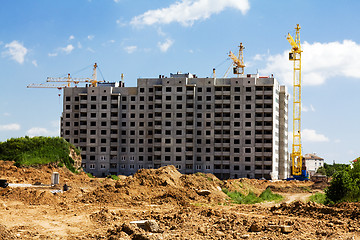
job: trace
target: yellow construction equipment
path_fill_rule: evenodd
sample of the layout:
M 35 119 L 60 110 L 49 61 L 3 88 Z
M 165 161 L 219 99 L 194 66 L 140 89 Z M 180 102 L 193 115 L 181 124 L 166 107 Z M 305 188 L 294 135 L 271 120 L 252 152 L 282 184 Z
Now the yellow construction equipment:
M 287 39 L 290 44 L 292 48 L 289 54 L 289 60 L 293 62 L 293 120 L 293 140 L 291 157 L 292 159 L 292 175 L 296 178 L 306 178 L 306 171 L 307 170 L 303 171 L 302 155 L 301 132 L 301 53 L 302 53 L 300 41 L 300 27 L 298 23 L 295 29 L 296 31 L 295 40 L 288 32 Z
M 101 81 L 97 81 L 97 74 L 96 70 L 98 66 L 96 62 L 93 67 L 93 73 L 92 78 L 73 78 L 70 76 L 70 72 L 67 76 L 68 77 L 58 77 L 60 78 L 49 77 L 47 78 L 47 82 L 66 82 L 68 87 L 72 86 L 71 85 L 71 83 L 74 83 L 76 85 L 80 83 L 81 82 L 87 82 L 91 83 L 93 87 L 96 87 L 98 82 L 100 82 Z M 104 82 L 103 80 L 102 82 Z
M 239 49 L 238 57 L 237 57 L 230 51 L 228 55 L 232 60 L 233 61 L 232 65 L 231 64 L 229 68 L 226 72 L 224 76 L 225 78 L 228 74 L 228 70 L 229 72 L 230 67 L 233 66 L 233 74 L 236 74 L 237 76 L 238 77 L 243 74 L 244 74 L 244 70 L 245 66 L 243 56 L 243 51 L 245 48 L 242 44 L 240 42 Z

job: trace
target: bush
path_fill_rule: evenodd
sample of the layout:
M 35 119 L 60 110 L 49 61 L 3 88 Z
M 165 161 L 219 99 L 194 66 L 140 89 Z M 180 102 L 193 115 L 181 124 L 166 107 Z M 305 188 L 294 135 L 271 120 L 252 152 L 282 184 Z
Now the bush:
M 73 165 L 75 161 L 69 156 L 70 152 L 70 149 L 74 149 L 76 153 L 79 153 L 79 150 L 62 138 L 58 137 L 35 137 L 31 138 L 27 136 L 26 137 L 16 138 L 12 138 L 4 142 L 0 142 L 0 159 L 7 161 L 15 161 L 15 166 L 33 166 L 52 163 L 56 163 L 59 167 L 64 165 L 73 172 L 77 172 L 76 171 Z
M 352 165 L 352 168 L 348 168 L 344 170 L 337 172 L 334 174 L 329 187 L 325 191 L 327 199 L 329 203 L 334 203 L 346 201 L 352 202 L 356 202 L 360 201 L 360 186 L 359 188 L 360 180 L 360 162 L 358 161 Z
M 316 172 L 326 176 L 331 177 L 337 172 L 339 172 L 348 169 L 349 165 L 347 164 L 330 164 L 324 163 L 324 166 L 319 168 Z

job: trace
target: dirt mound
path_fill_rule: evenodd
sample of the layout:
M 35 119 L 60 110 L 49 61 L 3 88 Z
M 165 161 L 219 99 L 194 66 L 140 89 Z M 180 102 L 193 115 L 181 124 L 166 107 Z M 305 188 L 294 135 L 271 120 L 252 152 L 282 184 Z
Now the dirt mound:
M 49 189 L 45 190 L 32 189 L 26 188 L 6 188 L 4 189 L 0 189 L 0 196 L 4 199 L 16 201 L 21 201 L 24 203 L 31 205 L 42 205 L 57 204 L 59 201 L 57 195 L 52 194 Z
M 331 185 L 329 184 L 331 183 L 321 181 L 317 181 L 319 182 L 315 182 L 312 186 L 311 184 L 311 189 L 316 190 L 323 190 Z
M 227 197 L 219 188 L 216 182 L 211 178 L 203 174 L 183 175 L 177 171 L 174 166 L 167 166 L 157 169 L 143 169 L 138 171 L 137 173 L 122 180 L 118 180 L 115 184 L 110 183 L 99 187 L 93 191 L 86 194 L 78 200 L 85 203 L 90 203 L 94 202 L 103 203 L 116 203 L 139 204 L 145 203 L 150 204 L 174 204 L 187 205 L 192 201 L 209 203 L 222 201 Z M 200 190 L 209 190 L 209 194 L 206 196 L 202 196 L 199 193 Z
M 0 238 L 1 240 L 16 239 L 16 238 L 13 232 L 7 229 L 4 225 L 0 224 Z
M 344 203 L 338 204 L 332 207 L 319 204 L 310 201 L 306 203 L 300 201 L 296 201 L 289 204 L 283 203 L 281 205 L 272 207 L 271 210 L 274 213 L 280 214 L 284 214 L 298 216 L 311 216 L 312 218 L 323 219 L 329 219 L 334 217 L 338 219 L 347 219 L 360 220 L 360 203 Z
M 47 184 L 51 184 L 51 176 L 53 172 L 58 172 L 60 175 L 60 183 L 68 182 L 70 181 L 74 182 L 89 181 L 89 177 L 84 173 L 75 174 L 73 173 L 65 167 L 57 167 L 56 165 L 52 164 L 43 165 L 38 167 L 16 167 L 13 161 L 4 161 L 0 160 L 0 178 L 7 179 L 9 183 L 16 183 L 33 184 L 38 183 Z
M 113 222 L 118 220 L 119 219 L 114 212 L 106 208 L 102 208 L 99 212 L 96 212 L 89 215 L 90 219 L 94 222 L 100 223 L 103 225 L 107 225 L 112 223 Z
M 253 192 L 258 195 L 262 192 L 269 187 L 273 192 L 282 193 L 304 193 L 312 191 L 311 187 L 314 183 L 310 181 L 276 181 L 262 180 L 242 178 L 240 179 L 226 180 L 220 183 L 222 188 L 226 188 L 230 191 L 236 191 L 240 192 L 246 196 L 249 192 Z

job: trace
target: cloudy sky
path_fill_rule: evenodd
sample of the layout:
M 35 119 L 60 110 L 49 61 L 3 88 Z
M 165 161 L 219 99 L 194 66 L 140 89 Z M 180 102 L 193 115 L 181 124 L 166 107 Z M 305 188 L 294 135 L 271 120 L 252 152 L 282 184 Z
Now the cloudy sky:
M 263 76 L 273 74 L 283 84 L 287 85 L 291 94 L 292 66 L 288 59 L 289 44 L 286 40 L 286 33 L 294 34 L 297 22 L 301 25 L 301 40 L 303 51 L 303 110 L 302 119 L 303 153 L 317 153 L 328 162 L 347 163 L 360 155 L 359 125 L 357 119 L 360 115 L 358 94 L 360 87 L 360 33 L 358 25 L 360 18 L 358 12 L 360 2 L 353 0 L 340 1 L 286 0 L 168 0 L 76 0 L 39 0 L 35 1 L 21 0 L 4 0 L 0 9 L 0 142 L 12 137 L 41 135 L 57 137 L 59 130 L 59 120 L 62 109 L 62 100 L 57 89 L 27 89 L 29 83 L 44 83 L 47 77 L 63 77 L 70 73 L 75 77 L 91 77 L 92 72 L 91 65 L 97 62 L 99 66 L 99 80 L 119 81 L 122 72 L 125 76 L 126 86 L 136 86 L 136 79 L 140 77 L 155 77 L 179 71 L 195 73 L 200 77 L 210 77 L 215 66 L 218 76 L 222 76 L 231 63 L 227 56 L 228 51 L 236 51 L 240 41 L 245 47 L 244 55 L 246 66 L 245 73 L 257 73 Z M 289 111 L 289 130 L 293 129 L 291 111 Z

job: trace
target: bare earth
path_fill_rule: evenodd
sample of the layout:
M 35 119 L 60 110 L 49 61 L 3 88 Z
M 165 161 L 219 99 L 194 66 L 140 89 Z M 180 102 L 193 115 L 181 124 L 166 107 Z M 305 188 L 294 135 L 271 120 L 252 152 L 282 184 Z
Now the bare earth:
M 16 168 L 13 163 L 0 161 L 0 179 L 6 179 L 11 183 L 35 183 L 50 184 L 51 173 L 55 171 L 60 173 L 61 184 L 67 183 L 70 187 L 69 191 L 52 193 L 56 189 L 60 190 L 61 186 L 56 188 L 48 186 L 32 187 L 9 187 L 0 189 L 0 239 L 144 239 L 303 239 L 360 239 L 360 203 L 344 203 L 329 207 L 306 201 L 309 196 L 325 187 L 325 184 L 315 184 L 311 182 L 291 182 L 242 179 L 222 181 L 210 174 L 181 175 L 174 167 L 170 166 L 154 170 L 142 170 L 130 177 L 120 176 L 120 180 L 89 178 L 85 173 L 74 175 L 66 169 L 47 166 L 40 168 Z M 268 186 L 275 192 L 285 196 L 282 203 L 273 202 L 250 205 L 238 205 L 231 203 L 225 194 L 221 191 L 222 187 L 247 193 L 251 191 L 259 194 Z M 155 227 L 142 229 L 130 222 L 140 220 L 155 220 Z M 200 190 L 209 190 L 210 195 L 203 195 Z

